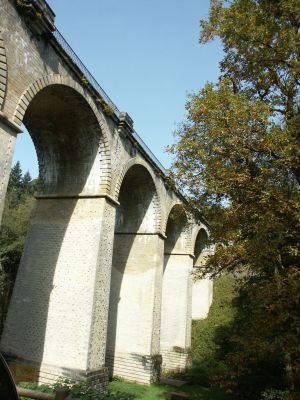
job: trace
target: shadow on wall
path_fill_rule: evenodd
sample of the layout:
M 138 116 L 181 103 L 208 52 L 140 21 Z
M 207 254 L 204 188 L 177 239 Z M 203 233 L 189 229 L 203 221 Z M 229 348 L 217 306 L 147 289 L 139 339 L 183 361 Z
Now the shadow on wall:
M 186 250 L 185 237 L 184 233 L 187 228 L 188 224 L 187 218 L 184 209 L 181 205 L 175 205 L 170 212 L 169 217 L 167 222 L 166 233 L 166 237 L 164 253 L 164 273 L 170 257 L 173 253 L 184 253 Z
M 167 238 L 165 242 L 164 255 L 164 267 L 162 289 L 161 316 L 161 331 L 160 346 L 162 352 L 166 351 L 170 352 L 176 348 L 182 350 L 186 348 L 186 338 L 187 334 L 186 327 L 188 326 L 187 317 L 188 319 L 187 311 L 188 307 L 187 298 L 188 284 L 189 274 L 187 268 L 189 257 L 186 240 L 186 236 L 188 227 L 188 220 L 184 209 L 182 205 L 175 205 L 170 212 L 166 228 L 166 234 Z M 168 369 L 181 368 L 180 365 L 164 367 L 166 361 L 164 356 L 163 367 Z
M 59 300 L 60 306 L 55 317 L 52 309 L 52 316 L 56 323 L 60 323 L 64 326 L 70 318 L 62 300 L 57 298 L 65 290 L 66 301 L 70 306 L 79 286 L 73 277 L 74 263 L 81 246 L 79 235 L 76 229 L 81 217 L 78 208 L 78 193 L 91 193 L 95 188 L 94 182 L 90 182 L 92 168 L 98 163 L 97 168 L 100 168 L 98 149 L 102 134 L 96 117 L 85 99 L 73 89 L 63 85 L 50 85 L 37 93 L 27 108 L 23 122 L 31 135 L 37 154 L 39 165 L 39 172 L 42 185 L 30 222 L 25 246 L 18 273 L 1 342 L 1 348 L 10 359 L 17 380 L 37 379 L 37 369 L 43 360 L 46 341 L 58 344 L 53 350 L 56 353 L 63 349 L 64 343 L 60 343 L 55 338 L 59 334 L 58 325 L 48 319 L 50 298 L 52 305 Z M 26 365 L 31 360 L 33 368 L 22 368 L 17 366 L 24 361 Z M 66 286 L 66 276 L 69 282 Z M 71 289 L 73 281 L 75 286 Z

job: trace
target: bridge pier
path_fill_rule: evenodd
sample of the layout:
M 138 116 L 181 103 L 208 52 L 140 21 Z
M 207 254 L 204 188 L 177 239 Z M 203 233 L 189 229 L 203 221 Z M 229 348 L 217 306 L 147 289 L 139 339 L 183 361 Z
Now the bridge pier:
M 113 255 L 107 346 L 107 362 L 111 375 L 120 376 L 128 380 L 149 384 L 158 380 L 160 374 L 161 360 L 159 353 L 160 310 L 161 298 L 161 285 L 163 265 L 164 237 L 157 230 L 158 222 L 157 195 L 153 180 L 147 169 L 141 165 L 135 165 L 126 172 L 120 187 L 119 199 L 120 205 L 117 211 Z
M 192 299 L 191 284 L 191 273 L 193 265 L 193 257 L 189 254 L 165 253 L 165 258 L 162 296 L 161 335 L 161 352 L 163 359 L 162 368 L 166 371 L 184 371 L 190 362 L 191 330 L 191 303 Z
M 143 233 L 133 234 L 115 233 L 110 308 L 107 344 L 107 362 L 111 375 L 120 376 L 128 380 L 135 381 L 145 384 L 153 383 L 159 379 L 161 366 L 161 358 L 159 354 L 159 342 L 161 287 L 161 282 L 163 259 L 163 240 L 159 235 Z
M 10 359 L 17 380 L 27 380 L 28 377 L 41 383 L 53 383 L 61 376 L 93 382 L 94 386 L 105 387 L 108 380 L 107 371 L 105 367 L 105 351 L 111 263 L 115 207 L 107 198 L 41 198 L 37 200 L 29 228 L 26 243 L 14 289 L 1 342 L 1 349 Z
M 185 370 L 189 363 L 190 359 L 191 332 L 191 314 L 192 288 L 191 273 L 193 265 L 193 257 L 190 250 L 189 234 L 189 225 L 186 213 L 182 206 L 177 205 L 172 208 L 169 216 L 166 228 L 166 238 L 164 252 L 164 267 L 162 289 L 161 322 L 161 352 L 163 359 L 162 368 L 166 371 L 181 371 Z

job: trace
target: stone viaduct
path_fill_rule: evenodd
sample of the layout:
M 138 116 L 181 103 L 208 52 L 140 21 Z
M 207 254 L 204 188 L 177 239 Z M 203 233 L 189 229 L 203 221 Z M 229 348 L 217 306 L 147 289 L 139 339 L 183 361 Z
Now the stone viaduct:
M 17 380 L 32 379 L 47 383 L 52 382 L 61 376 L 88 381 L 101 388 L 106 385 L 108 372 L 135 381 L 148 384 L 158 379 L 161 369 L 184 369 L 188 363 L 191 335 L 192 297 L 194 301 L 193 315 L 201 319 L 207 312 L 211 301 L 212 283 L 207 280 L 193 285 L 191 275 L 193 267 L 201 267 L 205 254 L 205 243 L 209 235 L 206 221 L 196 223 L 183 209 L 184 198 L 171 187 L 164 171 L 133 129 L 133 123 L 128 114 L 120 112 L 90 74 L 54 26 L 54 14 L 44 0 L 0 0 L 0 216 L 2 212 L 16 138 L 26 126 L 36 148 L 42 184 L 30 223 L 25 246 L 1 342 L 1 350 L 8 359 Z

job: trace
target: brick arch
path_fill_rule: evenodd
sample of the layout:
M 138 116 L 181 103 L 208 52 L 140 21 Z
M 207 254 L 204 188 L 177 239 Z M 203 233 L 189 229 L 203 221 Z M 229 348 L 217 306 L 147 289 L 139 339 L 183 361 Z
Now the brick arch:
M 176 207 L 181 207 L 184 211 L 187 220 L 187 224 L 186 227 L 183 232 L 184 244 L 185 251 L 192 254 L 191 249 L 192 229 L 193 221 L 189 213 L 187 213 L 184 209 L 182 202 L 178 201 L 176 201 L 171 204 L 169 209 L 163 222 L 163 229 L 162 231 L 164 235 L 166 235 L 167 225 L 170 215 L 175 206 Z
M 205 225 L 201 224 L 199 225 L 197 225 L 195 230 L 194 231 L 192 236 L 191 237 L 191 248 L 192 252 L 194 252 L 196 241 L 198 235 L 201 230 L 204 231 L 207 236 L 208 240 L 210 237 L 210 233 L 208 229 Z
M 147 170 L 151 177 L 155 188 L 154 206 L 155 212 L 155 227 L 158 232 L 161 232 L 161 223 L 162 219 L 161 206 L 161 201 L 159 189 L 157 185 L 154 172 L 150 169 L 148 165 L 142 160 L 138 160 L 135 158 L 129 160 L 123 168 L 118 178 L 114 189 L 113 196 L 116 199 L 118 199 L 120 191 L 121 186 L 124 178 L 128 170 L 135 165 L 141 165 Z
M 167 225 L 167 224 L 170 214 L 172 210 L 176 205 L 181 206 L 182 206 L 182 203 L 179 199 L 178 201 L 174 201 L 171 203 L 166 211 L 166 213 L 162 222 L 162 231 L 165 236 Z
M 6 52 L 4 42 L 1 31 L 0 32 L 0 111 L 3 107 L 3 105 L 6 94 L 7 84 L 7 65 Z
M 42 77 L 34 82 L 24 91 L 19 100 L 14 113 L 13 120 L 17 125 L 21 126 L 26 110 L 30 103 L 38 92 L 49 86 L 58 85 L 66 86 L 72 89 L 81 95 L 88 104 L 93 112 L 99 124 L 103 138 L 99 144 L 99 152 L 103 166 L 99 172 L 101 175 L 101 183 L 101 191 L 106 194 L 110 194 L 111 170 L 111 162 L 110 149 L 108 137 L 108 128 L 104 118 L 89 95 L 87 94 L 79 84 L 68 77 L 64 77 L 58 74 L 51 74 Z
M 208 246 L 207 245 L 206 240 L 209 240 L 210 235 L 207 227 L 201 223 L 201 224 L 196 226 L 196 228 L 193 233 L 191 252 L 194 256 L 193 266 L 198 269 L 202 263 L 201 257 L 206 257 L 207 254 L 206 251 L 212 248 Z M 199 237 L 199 241 L 197 242 L 198 237 L 201 232 L 203 234 Z M 200 260 L 200 265 L 199 263 Z

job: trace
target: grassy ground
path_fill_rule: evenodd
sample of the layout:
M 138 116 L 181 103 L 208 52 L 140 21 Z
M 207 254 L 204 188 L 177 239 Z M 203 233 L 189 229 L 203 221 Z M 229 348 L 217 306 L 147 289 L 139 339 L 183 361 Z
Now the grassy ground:
M 118 381 L 112 381 L 109 386 L 109 390 L 113 393 L 117 394 L 120 393 L 124 394 L 125 393 L 133 397 L 131 399 L 144 400 L 157 400 L 166 399 L 168 393 L 173 392 L 183 392 L 190 395 L 191 400 L 229 400 L 233 398 L 229 396 L 220 391 L 193 385 L 192 386 L 186 385 L 180 388 L 176 388 L 166 385 L 154 384 L 148 387 L 126 382 Z

